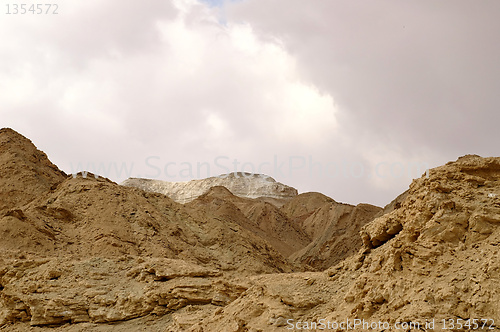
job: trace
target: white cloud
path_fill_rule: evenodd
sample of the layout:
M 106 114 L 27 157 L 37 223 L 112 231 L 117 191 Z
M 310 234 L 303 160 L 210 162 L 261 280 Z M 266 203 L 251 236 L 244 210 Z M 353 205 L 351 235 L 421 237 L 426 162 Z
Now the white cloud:
M 133 162 L 137 173 L 148 174 L 143 161 L 149 156 L 159 156 L 163 162 L 210 161 L 220 155 L 256 164 L 271 162 L 267 170 L 273 172 L 272 160 L 276 156 L 287 164 L 289 155 L 324 163 L 354 165 L 362 163 L 370 170 L 381 162 L 401 163 L 423 161 L 435 166 L 464 153 L 495 155 L 496 151 L 499 90 L 498 45 L 491 42 L 499 28 L 495 14 L 498 3 L 488 2 L 474 10 L 464 1 L 445 2 L 437 7 L 430 1 L 409 2 L 385 1 L 383 5 L 349 1 L 290 0 L 225 2 L 221 7 L 210 7 L 194 0 L 137 2 L 133 0 L 91 1 L 66 0 L 57 17 L 2 17 L 0 24 L 0 123 L 21 131 L 49 154 L 55 162 L 68 172 L 73 161 L 96 161 Z M 405 179 L 308 177 L 306 168 L 296 176 L 276 177 L 302 190 L 317 190 L 342 201 L 386 203 L 410 183 Z
M 55 20 L 42 22 L 40 26 L 19 23 L 16 33 L 24 38 L 20 47 L 15 38 L 9 38 L 1 59 L 10 61 L 15 71 L 2 68 L 2 83 L 10 92 L 1 99 L 1 110 L 23 109 L 23 116 L 3 111 L 3 121 L 33 138 L 52 142 L 54 160 L 69 172 L 68 165 L 82 160 L 119 162 L 136 158 L 139 166 L 147 156 L 160 155 L 167 160 L 211 160 L 220 154 L 256 163 L 263 158 L 277 154 L 286 154 L 299 148 L 310 149 L 331 135 L 336 126 L 335 115 L 337 111 L 332 98 L 327 92 L 322 92 L 300 75 L 294 57 L 287 52 L 282 41 L 272 36 L 260 37 L 250 24 L 231 22 L 220 24 L 217 9 L 189 0 L 173 1 L 174 7 L 162 6 L 149 10 L 130 1 L 108 3 L 86 2 L 85 6 L 72 1 L 65 4 L 66 10 Z M 38 55 L 26 51 L 32 48 L 38 50 Z M 61 136 L 70 148 L 61 146 Z

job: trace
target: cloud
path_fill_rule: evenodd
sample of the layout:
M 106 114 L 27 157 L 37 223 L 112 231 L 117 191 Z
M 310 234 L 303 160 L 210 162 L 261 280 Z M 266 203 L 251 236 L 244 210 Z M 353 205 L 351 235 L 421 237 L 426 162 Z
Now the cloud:
M 178 181 L 185 162 L 194 167 L 187 176 L 201 177 L 238 169 L 262 171 L 303 191 L 320 191 L 338 200 L 356 203 L 361 201 L 383 205 L 405 189 L 415 175 L 385 176 L 400 167 L 422 163 L 437 166 L 466 153 L 496 155 L 500 72 L 498 64 L 500 49 L 495 40 L 500 24 L 497 19 L 499 2 L 485 1 L 480 7 L 465 1 L 378 2 L 274 0 L 263 2 L 253 0 L 204 2 L 189 0 L 135 2 L 131 0 L 102 2 L 66 0 L 54 16 L 2 16 L 0 23 L 0 119 L 2 126 L 11 126 L 31 139 L 67 172 L 102 164 L 101 170 L 117 182 L 127 177 L 157 173 L 160 178 Z M 210 163 L 210 174 L 202 174 L 195 169 L 198 163 Z
M 158 161 L 158 166 L 169 163 L 214 161 L 219 155 L 225 157 L 230 171 L 236 158 L 239 164 L 256 165 L 270 160 L 277 155 L 286 160 L 290 153 L 299 149 L 306 151 L 325 140 L 338 128 L 335 117 L 338 110 L 331 95 L 301 77 L 294 59 L 286 50 L 281 40 L 257 35 L 250 24 L 233 22 L 220 23 L 218 11 L 195 1 L 173 1 L 170 6 L 158 5 L 150 9 L 133 2 L 112 2 L 104 4 L 90 1 L 84 3 L 68 2 L 58 18 L 48 18 L 44 21 L 17 23 L 17 33 L 25 39 L 18 45 L 12 38 L 0 62 L 9 61 L 17 71 L 3 70 L 2 86 L 10 92 L 1 100 L 3 121 L 21 131 L 43 147 L 56 163 L 68 172 L 95 164 L 134 164 L 134 175 L 149 173 L 146 160 Z M 112 178 L 119 181 L 124 179 L 112 174 Z M 41 54 L 28 53 L 33 48 Z
M 436 141 L 457 153 L 463 147 L 456 144 L 456 130 L 464 130 L 474 118 L 469 115 L 474 112 L 496 118 L 498 113 L 494 111 L 500 98 L 493 91 L 493 87 L 498 87 L 498 65 L 496 60 L 500 52 L 500 47 L 493 41 L 500 24 L 496 18 L 500 6 L 497 2 L 487 1 L 480 9 L 467 1 L 445 1 L 438 4 L 429 1 L 409 2 L 387 1 L 380 3 L 341 1 L 312 1 L 305 5 L 299 1 L 268 1 L 265 5 L 251 0 L 232 4 L 227 11 L 229 19 L 250 22 L 256 30 L 265 35 L 274 35 L 284 40 L 288 51 L 295 57 L 302 71 L 317 86 L 330 92 L 351 118 L 350 125 L 376 132 L 384 131 L 399 137 L 412 137 L 421 144 L 436 146 Z M 487 143 L 485 138 L 469 137 L 468 142 L 461 142 L 471 147 L 480 142 Z M 476 121 L 474 125 L 490 130 L 492 125 L 487 121 Z
M 363 160 L 366 166 L 395 161 L 405 163 L 418 160 L 436 166 L 467 153 L 475 153 L 487 156 L 499 154 L 494 143 L 500 138 L 495 126 L 500 116 L 496 110 L 500 101 L 497 91 L 500 86 L 500 73 L 497 59 L 500 55 L 500 47 L 494 41 L 500 24 L 496 17 L 500 9 L 499 2 L 485 1 L 480 8 L 468 1 L 443 1 L 438 4 L 431 1 L 406 2 L 394 1 L 373 2 L 363 1 L 311 1 L 307 2 L 276 0 L 264 3 L 250 0 L 226 5 L 227 21 L 248 22 L 260 36 L 272 36 L 283 41 L 286 50 L 295 60 L 301 76 L 334 98 L 339 110 L 337 117 L 339 128 L 338 136 L 348 148 L 344 149 L 344 157 Z M 372 178 L 361 184 L 360 191 L 393 188 L 403 188 L 408 179 L 386 180 Z

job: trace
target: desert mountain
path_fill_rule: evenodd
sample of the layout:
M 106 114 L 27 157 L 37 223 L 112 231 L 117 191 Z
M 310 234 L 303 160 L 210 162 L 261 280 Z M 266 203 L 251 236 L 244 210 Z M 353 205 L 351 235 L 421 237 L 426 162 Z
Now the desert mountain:
M 500 246 L 500 158 L 483 158 L 476 156 L 466 156 L 430 171 L 430 175 L 414 181 L 390 213 L 381 216 L 362 228 L 363 247 L 356 255 L 349 257 L 322 273 L 302 273 L 253 277 L 254 285 L 242 296 L 224 308 L 222 314 L 213 315 L 189 331 L 194 331 L 201 326 L 208 331 L 215 330 L 216 326 L 230 326 L 233 332 L 243 324 L 248 330 L 279 331 L 291 326 L 286 322 L 318 322 L 321 318 L 326 322 L 343 322 L 364 319 L 371 327 L 356 326 L 355 331 L 386 331 L 397 326 L 403 331 L 479 330 L 498 331 L 500 290 L 497 285 L 500 275 L 499 244 Z M 379 321 L 390 325 L 380 327 Z M 261 308 L 255 315 L 255 307 Z
M 282 205 L 283 202 L 297 195 L 296 189 L 275 181 L 273 178 L 262 174 L 255 174 L 237 172 L 204 179 L 182 182 L 170 182 L 158 180 L 135 178 L 131 178 L 124 181 L 121 185 L 140 188 L 146 191 L 162 193 L 168 196 L 175 201 L 181 203 L 187 203 L 207 192 L 211 187 L 222 186 L 228 189 L 234 195 L 245 198 L 260 198 L 271 202 L 277 205 Z
M 4 249 L 19 250 L 29 253 L 52 255 L 65 254 L 83 256 L 113 257 L 127 255 L 178 258 L 227 270 L 244 270 L 266 272 L 291 270 L 283 257 L 261 239 L 232 223 L 221 220 L 207 220 L 196 217 L 194 213 L 163 195 L 144 192 L 138 189 L 122 187 L 106 179 L 91 176 L 86 178 L 78 177 L 70 177 L 59 185 L 57 189 L 6 215 L 0 222 L 0 231 L 11 236 L 1 236 L 0 241 Z M 256 249 L 248 252 L 248 246 Z M 218 244 L 218 240 L 223 240 L 222 244 Z
M 339 203 L 319 193 L 309 193 L 288 197 L 279 207 L 257 198 L 240 197 L 223 186 L 212 186 L 187 204 L 181 204 L 162 194 L 120 185 L 103 178 L 67 177 L 25 138 L 8 128 L 0 131 L 1 152 L 0 269 L 0 331 L 85 331 L 281 331 L 309 327 L 313 322 L 336 323 L 364 319 L 371 327 L 356 326 L 356 331 L 387 331 L 397 323 L 420 323 L 420 331 L 442 330 L 444 318 L 447 331 L 476 330 L 471 320 L 468 328 L 451 327 L 451 322 L 465 324 L 468 319 L 475 319 L 489 331 L 498 331 L 500 262 L 499 258 L 500 228 L 500 158 L 464 157 L 432 170 L 412 183 L 408 190 L 383 209 L 365 204 L 354 206 Z M 433 321 L 436 327 L 424 326 Z
M 274 205 L 259 199 L 252 199 L 234 196 L 227 188 L 220 186 L 210 188 L 207 192 L 186 205 L 190 210 L 197 211 L 199 218 L 214 218 L 218 220 L 223 220 L 230 221 L 234 223 L 265 240 L 286 258 L 293 253 L 303 248 L 311 242 L 310 238 L 301 228 L 298 224 L 294 222 L 281 213 L 279 209 Z
M 103 178 L 64 175 L 40 153 L 39 164 L 29 158 L 23 151 L 37 152 L 36 148 L 28 140 L 11 130 L 2 130 L 1 135 L 3 158 L 2 179 L 11 181 L 2 190 L 13 188 L 10 194 L 21 188 L 26 192 L 33 185 L 36 195 L 19 195 L 20 199 L 1 199 L 5 208 L 0 218 L 0 326 L 16 322 L 29 321 L 31 325 L 49 325 L 81 321 L 106 322 L 123 320 L 146 315 L 159 310 L 167 312 L 170 304 L 159 298 L 146 305 L 143 290 L 144 283 L 152 281 L 165 282 L 177 278 L 220 277 L 212 281 L 224 289 L 220 274 L 243 276 L 262 273 L 289 272 L 302 269 L 289 262 L 266 241 L 231 220 L 210 218 L 178 203 L 161 194 L 146 192 L 136 188 L 122 186 Z M 117 282 L 102 276 L 111 274 L 119 276 L 121 289 L 141 303 L 141 309 L 137 312 L 126 299 L 122 304 L 117 297 L 102 302 L 100 294 L 114 294 Z M 73 282 L 85 275 L 91 276 L 87 280 L 89 288 L 99 288 L 88 293 Z M 191 301 L 180 295 L 175 297 L 178 308 L 187 305 Z M 220 294 L 222 303 L 243 290 L 237 285 L 237 293 Z M 208 298 L 213 295 L 211 281 L 204 281 Z M 193 284 L 186 280 L 182 287 L 197 289 L 196 282 L 200 279 L 194 279 Z M 141 264 L 145 267 L 132 274 L 131 268 L 137 269 Z M 192 301 L 206 303 L 195 296 Z M 35 285 L 43 288 L 33 293 Z M 107 280 L 93 284 L 93 280 Z
M 32 200 L 40 195 L 52 189 L 66 178 L 66 174 L 58 169 L 55 165 L 51 163 L 46 154 L 36 148 L 31 141 L 8 127 L 0 130 L 0 213 L 5 210 L 15 205 L 24 204 Z
M 336 202 L 332 199 L 319 193 L 306 193 L 297 196 L 285 204 L 281 209 L 293 224 L 303 229 L 312 241 L 305 247 L 293 253 L 290 258 L 296 262 L 305 263 L 319 270 L 323 270 L 358 252 L 362 244 L 361 238 L 357 236 L 363 226 L 374 219 L 376 215 L 382 212 L 382 208 L 367 204 L 360 204 L 356 206 Z
M 358 251 L 362 244 L 361 239 L 357 236 L 362 226 L 373 219 L 375 215 L 382 212 L 381 208 L 365 204 L 355 206 L 339 203 L 330 198 L 319 193 L 306 193 L 298 195 L 296 189 L 286 186 L 265 175 L 234 173 L 223 175 L 224 176 L 186 182 L 171 182 L 143 179 L 128 179 L 122 185 L 140 188 L 147 191 L 162 193 L 181 202 L 189 202 L 185 205 L 198 213 L 200 218 L 211 216 L 219 220 L 229 220 L 237 224 L 264 239 L 285 257 L 289 257 L 296 264 L 305 264 L 317 269 L 325 269 Z

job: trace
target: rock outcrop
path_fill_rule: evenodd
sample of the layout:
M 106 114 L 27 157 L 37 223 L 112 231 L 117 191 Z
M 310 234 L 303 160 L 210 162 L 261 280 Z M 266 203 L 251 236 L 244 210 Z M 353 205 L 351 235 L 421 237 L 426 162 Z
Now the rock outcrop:
M 274 179 L 266 175 L 237 172 L 209 178 L 184 182 L 170 182 L 150 179 L 130 178 L 120 184 L 127 186 L 136 187 L 146 191 L 161 193 L 182 204 L 187 203 L 204 194 L 212 187 L 221 186 L 225 187 L 234 195 L 245 198 L 261 198 L 277 205 L 281 205 L 289 199 L 294 197 L 298 194 L 296 189 L 275 181 Z
M 30 326 L 44 326 L 83 323 L 108 323 L 124 321 L 151 314 L 164 315 L 188 306 L 197 305 L 211 306 L 216 308 L 228 304 L 237 298 L 248 288 L 248 284 L 227 276 L 221 278 L 222 273 L 217 270 L 202 267 L 198 265 L 175 259 L 124 256 L 112 258 L 93 257 L 88 259 L 73 259 L 61 258 L 5 261 L 5 265 L 10 264 L 10 268 L 0 271 L 0 276 L 4 285 L 2 291 L 2 302 L 5 308 L 0 317 L 0 326 L 10 322 L 17 322 L 29 321 Z
M 397 323 L 414 324 L 401 331 L 474 330 L 499 331 L 500 271 L 500 158 L 464 157 L 432 170 L 412 183 L 408 190 L 383 209 L 365 204 L 354 206 L 343 204 L 318 193 L 308 193 L 289 198 L 280 208 L 260 199 L 238 197 L 222 186 L 214 186 L 187 204 L 180 204 L 162 194 L 119 185 L 109 180 L 92 176 L 67 177 L 26 139 L 13 131 L 2 129 L 0 133 L 1 204 L 0 215 L 0 331 L 78 332 L 85 331 L 279 331 L 296 329 L 313 330 L 313 324 L 337 324 L 364 320 L 370 327 L 354 326 L 351 331 L 394 331 Z M 338 326 L 328 330 L 343 330 Z
M 403 330 L 442 331 L 484 330 L 499 331 L 500 311 L 497 304 L 500 299 L 498 284 L 500 273 L 499 249 L 500 241 L 500 158 L 483 158 L 476 156 L 466 156 L 430 171 L 430 176 L 415 180 L 397 205 L 389 208 L 393 211 L 379 217 L 362 228 L 363 248 L 355 255 L 347 258 L 323 273 L 298 273 L 286 275 L 270 275 L 253 277 L 255 284 L 237 299 L 225 307 L 222 314 L 212 315 L 189 331 L 196 331 L 202 326 L 204 331 L 215 331 L 217 326 L 231 326 L 234 332 L 243 323 L 247 330 L 278 331 L 291 326 L 286 322 L 321 322 L 343 322 L 356 320 L 370 324 L 369 328 L 358 325 L 356 331 L 387 331 L 398 327 Z M 255 314 L 255 306 L 259 307 L 259 314 Z M 380 327 L 379 322 L 389 325 Z
M 234 276 L 245 276 L 263 273 L 288 272 L 302 269 L 291 263 L 262 238 L 229 219 L 207 218 L 217 206 L 209 206 L 204 214 L 175 202 L 161 194 L 146 192 L 136 188 L 121 186 L 107 179 L 90 175 L 66 176 L 50 163 L 42 153 L 34 156 L 26 151 L 37 153 L 36 148 L 29 141 L 13 131 L 3 130 L 0 134 L 3 160 L 0 169 L 2 180 L 11 182 L 2 189 L 21 188 L 19 198 L 11 191 L 15 199 L 3 198 L 4 209 L 0 216 L 0 326 L 27 322 L 34 326 L 54 325 L 83 322 L 96 323 L 128 320 L 154 313 L 167 313 L 191 304 L 220 305 L 243 291 L 240 286 L 227 290 L 229 295 L 217 295 L 215 289 Z M 147 291 L 148 283 L 172 284 L 171 279 L 179 280 L 156 295 L 157 299 L 151 301 L 151 291 L 159 291 L 156 286 Z M 213 290 L 207 277 L 218 277 Z M 28 195 L 30 186 L 34 188 L 36 195 Z M 131 273 L 145 261 L 144 267 Z M 39 163 L 31 160 L 36 157 Z

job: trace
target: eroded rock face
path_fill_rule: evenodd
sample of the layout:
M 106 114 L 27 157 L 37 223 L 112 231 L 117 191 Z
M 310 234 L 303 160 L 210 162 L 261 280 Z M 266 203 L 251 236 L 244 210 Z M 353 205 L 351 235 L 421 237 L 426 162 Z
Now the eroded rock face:
M 207 192 L 184 206 L 188 208 L 200 218 L 207 219 L 213 218 L 217 220 L 224 220 L 235 224 L 239 228 L 245 229 L 263 239 L 284 256 L 288 257 L 293 253 L 303 248 L 311 242 L 310 237 L 302 230 L 301 225 L 290 219 L 281 212 L 279 208 L 272 204 L 262 200 L 245 198 L 234 195 L 227 189 L 221 186 L 213 187 Z M 302 262 L 297 262 L 299 266 Z
M 353 206 L 342 204 L 318 193 L 299 194 L 279 208 L 259 199 L 237 197 L 224 187 L 214 186 L 188 204 L 180 204 L 163 195 L 123 186 L 101 178 L 66 177 L 42 157 L 31 160 L 31 156 L 15 152 L 19 145 L 4 142 L 28 142 L 8 131 L 0 131 L 2 159 L 0 174 L 9 186 L 26 184 L 20 199 L 5 200 L 0 216 L 0 330 L 53 332 L 112 331 L 282 331 L 290 328 L 290 322 L 317 322 L 321 319 L 332 322 L 361 319 L 371 322 L 421 322 L 446 319 L 488 319 L 488 331 L 498 331 L 500 292 L 498 281 L 500 277 L 500 158 L 464 157 L 430 171 L 428 176 L 415 180 L 407 191 L 384 209 L 364 204 Z M 293 259 L 330 268 L 322 272 L 310 272 L 284 257 L 291 252 Z M 31 184 L 36 190 L 36 196 L 28 194 Z M 349 250 L 339 263 L 334 260 Z
M 358 235 L 360 230 L 368 223 L 373 220 L 376 215 L 382 211 L 382 208 L 367 204 L 359 204 L 356 206 L 340 203 L 330 200 L 325 202 L 305 215 L 300 215 L 296 217 L 301 223 L 302 228 L 311 236 L 312 240 L 307 246 L 293 253 L 290 257 L 293 261 L 307 264 L 319 270 L 324 270 L 352 255 L 356 254 L 362 246 L 362 240 Z M 316 193 L 307 193 L 312 194 L 321 195 Z M 288 203 L 283 207 L 288 207 Z
M 296 189 L 275 181 L 274 179 L 268 176 L 260 174 L 239 173 L 231 173 L 209 178 L 184 182 L 171 182 L 147 179 L 131 178 L 124 181 L 121 185 L 136 187 L 146 191 L 161 193 L 168 196 L 177 202 L 183 204 L 191 201 L 207 192 L 211 187 L 221 186 L 225 187 L 232 193 L 237 196 L 247 198 L 265 198 L 277 200 L 276 203 L 290 199 L 297 195 Z
M 248 286 L 228 277 L 221 278 L 222 272 L 179 260 L 158 258 L 145 258 L 126 256 L 121 258 L 97 258 L 69 260 L 62 258 L 53 259 L 15 260 L 4 261 L 4 266 L 0 271 L 0 279 L 4 285 L 2 291 L 2 309 L 0 313 L 0 326 L 15 322 L 27 321 L 32 326 L 59 325 L 66 323 L 106 323 L 123 321 L 151 314 L 162 315 L 190 305 L 203 305 L 224 306 L 236 299 Z
M 10 130 L 1 130 L 0 135 L 2 158 L 0 165 L 1 180 L 8 184 L 0 189 L 13 199 L 1 200 L 5 207 L 0 213 L 0 326 L 26 324 L 35 326 L 58 325 L 69 323 L 96 324 L 128 320 L 153 313 L 162 315 L 190 305 L 218 306 L 226 304 L 243 291 L 241 287 L 226 286 L 232 275 L 245 276 L 263 273 L 290 272 L 298 267 L 290 263 L 265 240 L 234 222 L 215 217 L 205 218 L 217 205 L 209 205 L 205 214 L 200 214 L 194 209 L 175 202 L 166 196 L 119 185 L 107 179 L 79 174 L 68 178 L 25 138 Z M 19 198 L 7 190 L 18 188 Z M 212 284 L 211 277 L 220 278 Z M 31 185 L 36 195 L 29 192 Z
M 500 276 L 499 254 L 500 232 L 500 158 L 483 158 L 476 156 L 466 156 L 443 166 L 431 170 L 429 177 L 423 177 L 414 181 L 400 207 L 368 224 L 361 232 L 365 248 L 365 252 L 349 264 L 359 264 L 360 277 L 351 287 L 345 298 L 354 314 L 360 317 L 379 317 L 385 319 L 425 319 L 459 317 L 472 318 L 478 316 L 499 320 L 500 314 L 497 303 L 500 299 L 500 290 L 493 284 Z
M 391 212 L 375 219 L 361 230 L 364 247 L 355 255 L 347 258 L 324 273 L 292 274 L 286 277 L 275 275 L 255 277 L 259 282 L 250 288 L 239 298 L 224 308 L 224 315 L 213 315 L 201 323 L 214 331 L 217 326 L 237 326 L 238 322 L 245 321 L 245 328 L 266 331 L 279 331 L 286 320 L 307 321 L 324 318 L 328 321 L 344 321 L 348 319 L 364 319 L 369 322 L 415 322 L 424 325 L 426 321 L 436 320 L 436 330 L 441 330 L 443 319 L 449 320 L 486 319 L 490 331 L 499 331 L 500 310 L 497 304 L 500 300 L 498 281 L 500 277 L 500 158 L 483 158 L 476 156 L 465 156 L 456 161 L 431 170 L 429 177 L 423 177 L 414 181 L 400 203 L 390 208 Z M 251 303 L 262 303 L 260 315 L 252 315 Z

